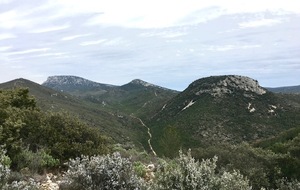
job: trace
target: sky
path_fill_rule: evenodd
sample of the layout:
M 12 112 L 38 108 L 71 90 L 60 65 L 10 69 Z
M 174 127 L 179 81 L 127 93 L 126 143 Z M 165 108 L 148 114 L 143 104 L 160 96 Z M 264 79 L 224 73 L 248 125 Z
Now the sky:
M 231 74 L 247 76 L 256 79 L 263 87 L 271 87 L 300 85 L 300 3 L 296 0 L 203 0 L 55 0 L 0 0 L 0 83 L 9 81 L 18 78 L 24 78 L 39 83 L 45 82 L 48 76 L 59 75 L 69 75 L 78 76 L 104 84 L 123 85 L 134 79 L 141 79 L 148 82 L 175 90 L 183 90 L 192 82 L 200 78 L 217 75 L 227 75 Z

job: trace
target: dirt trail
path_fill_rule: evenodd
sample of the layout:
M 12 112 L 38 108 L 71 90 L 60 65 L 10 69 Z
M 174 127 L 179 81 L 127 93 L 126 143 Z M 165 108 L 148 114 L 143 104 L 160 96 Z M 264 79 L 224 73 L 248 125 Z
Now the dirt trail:
M 147 129 L 148 137 L 149 135 L 148 144 L 150 149 L 152 153 L 156 156 L 157 156 L 157 155 L 153 148 L 151 144 L 152 135 L 150 131 L 150 127 L 149 129 L 140 118 L 136 117 L 131 114 L 130 116 L 140 121 L 140 123 Z

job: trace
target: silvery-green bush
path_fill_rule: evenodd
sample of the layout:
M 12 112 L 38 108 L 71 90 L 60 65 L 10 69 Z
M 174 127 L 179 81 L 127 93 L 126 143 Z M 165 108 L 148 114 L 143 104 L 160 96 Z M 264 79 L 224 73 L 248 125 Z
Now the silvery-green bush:
M 283 178 L 277 181 L 277 187 L 278 189 L 276 190 L 299 190 L 300 188 L 300 181 L 296 180 L 298 179 L 289 180 L 285 178 Z
M 94 156 L 90 157 L 86 156 L 82 156 L 79 158 L 71 159 L 68 164 L 69 168 L 66 174 L 66 182 L 59 187 L 62 189 L 77 190 L 81 189 L 90 190 L 94 190 L 98 189 L 105 190 L 127 190 L 144 189 L 144 184 L 143 180 L 135 175 L 133 169 L 132 162 L 127 158 L 122 158 L 119 153 L 116 152 L 111 155 L 101 156 Z
M 39 184 L 35 182 L 31 177 L 30 179 L 29 179 L 25 181 L 26 180 L 18 181 L 13 181 L 13 182 L 9 184 L 8 183 L 1 189 L 4 190 L 38 190 L 39 188 Z
M 0 188 L 2 189 L 5 185 L 6 184 L 9 177 L 10 171 L 9 167 L 10 161 L 9 157 L 6 156 L 6 151 L 1 148 L 0 151 Z
M 183 154 L 181 150 L 178 158 L 168 161 L 161 159 L 153 180 L 146 182 L 140 177 L 137 177 L 132 162 L 127 158 L 122 158 L 118 152 L 111 155 L 101 156 L 95 156 L 91 157 L 83 156 L 79 158 L 73 159 L 68 163 L 69 168 L 66 174 L 65 183 L 61 184 L 61 189 L 74 190 L 84 189 L 89 190 L 104 189 L 128 190 L 132 189 L 137 190 L 141 189 L 166 190 L 213 190 L 248 190 L 252 189 L 249 184 L 249 180 L 244 177 L 239 171 L 235 171 L 230 172 L 226 171 L 217 173 L 216 169 L 217 165 L 217 156 L 211 159 L 203 160 L 200 162 L 195 160 L 191 155 L 189 150 L 187 154 Z
M 11 172 L 9 168 L 10 166 L 10 159 L 7 155 L 6 157 L 6 151 L 1 148 L 0 149 L 0 189 L 3 190 L 37 190 L 39 186 L 33 179 L 30 179 L 26 181 L 14 181 L 10 183 L 8 183 L 8 180 L 10 176 Z
M 178 158 L 168 163 L 166 161 L 162 161 L 156 173 L 156 177 L 152 185 L 152 189 L 161 190 L 169 189 L 178 190 L 209 190 L 213 189 L 226 190 L 230 190 L 234 189 L 241 190 L 248 190 L 252 189 L 247 179 L 241 175 L 238 171 L 217 173 L 216 168 L 217 156 L 211 159 L 203 160 L 200 162 L 195 160 L 191 155 L 189 150 L 187 154 L 183 154 L 181 150 Z

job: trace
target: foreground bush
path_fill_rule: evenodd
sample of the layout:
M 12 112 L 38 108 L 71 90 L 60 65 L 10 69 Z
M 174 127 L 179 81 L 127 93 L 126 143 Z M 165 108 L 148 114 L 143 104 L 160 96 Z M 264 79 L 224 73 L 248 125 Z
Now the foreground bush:
M 24 181 L 25 180 L 16 181 L 12 181 L 10 184 L 9 181 L 8 182 L 11 172 L 10 168 L 9 170 L 10 158 L 5 155 L 6 151 L 1 148 L 0 151 L 0 189 L 3 190 L 38 190 L 38 184 L 36 183 L 31 179 Z
M 115 154 L 104 156 L 91 156 L 93 157 L 83 156 L 80 158 L 73 159 L 68 163 L 69 169 L 66 174 L 67 182 L 61 185 L 60 189 L 77 190 L 94 190 L 98 189 L 105 190 L 120 190 L 141 189 L 143 185 L 143 181 L 135 175 L 133 170 L 133 166 L 129 159 L 121 157 L 119 153 L 113 153 Z
M 227 190 L 237 189 L 238 190 L 247 190 L 253 188 L 249 185 L 249 181 L 244 177 L 237 171 L 230 172 L 216 173 L 216 167 L 217 157 L 210 159 L 204 160 L 201 162 L 195 160 L 191 155 L 190 151 L 185 155 L 180 150 L 179 158 L 176 159 L 169 163 L 163 161 L 158 169 L 154 183 L 152 185 L 153 189 L 162 190 L 168 189 L 181 190 L 191 190 L 195 189 L 208 190 L 214 189 Z
M 215 189 L 226 190 L 236 189 L 241 190 L 247 190 L 252 189 L 247 179 L 237 171 L 217 173 L 216 168 L 217 157 L 210 159 L 204 160 L 201 162 L 195 161 L 190 152 L 186 155 L 180 152 L 179 158 L 173 160 L 168 163 L 162 159 L 160 165 L 155 173 L 154 179 L 147 182 L 142 178 L 137 177 L 136 172 L 139 170 L 134 170 L 132 162 L 126 158 L 122 158 L 118 152 L 111 155 L 103 156 L 98 156 L 88 157 L 84 156 L 69 161 L 69 169 L 66 174 L 66 183 L 60 185 L 62 189 L 74 190 L 85 189 L 89 190 L 104 189 L 142 189 L 165 190 L 169 189 L 178 190 Z
M 6 156 L 6 151 L 1 148 L 0 151 L 0 189 L 2 189 L 5 185 L 7 182 L 9 175 L 10 171 L 9 167 L 10 161 L 9 157 Z

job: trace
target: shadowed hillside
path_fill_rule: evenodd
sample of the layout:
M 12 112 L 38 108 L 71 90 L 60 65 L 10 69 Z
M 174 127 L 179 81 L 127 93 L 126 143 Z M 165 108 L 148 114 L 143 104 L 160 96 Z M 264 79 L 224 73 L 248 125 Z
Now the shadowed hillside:
M 29 93 L 35 97 L 37 101 L 39 107 L 45 111 L 66 111 L 79 117 L 83 121 L 87 123 L 92 126 L 99 127 L 104 134 L 110 137 L 115 141 L 123 144 L 130 143 L 135 142 L 133 143 L 140 146 L 140 142 L 145 142 L 145 146 L 147 143 L 147 132 L 144 128 L 140 123 L 140 122 L 129 116 L 123 115 L 121 116 L 98 108 L 98 105 L 91 104 L 77 97 L 71 95 L 67 93 L 63 92 L 56 91 L 52 89 L 38 84 L 25 79 L 17 79 L 6 83 L 0 84 L 0 88 L 5 89 L 10 89 L 15 88 L 24 87 L 29 89 Z

